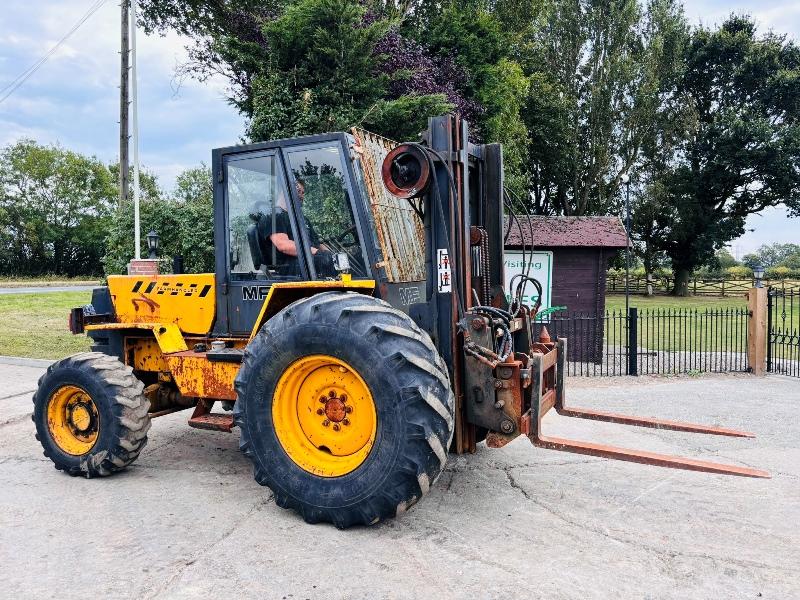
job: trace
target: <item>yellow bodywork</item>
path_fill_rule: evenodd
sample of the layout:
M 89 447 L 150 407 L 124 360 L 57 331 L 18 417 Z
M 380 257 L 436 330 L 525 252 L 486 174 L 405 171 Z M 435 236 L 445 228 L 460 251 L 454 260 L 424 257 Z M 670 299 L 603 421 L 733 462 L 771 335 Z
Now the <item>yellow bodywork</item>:
M 164 358 L 170 372 L 182 395 L 189 397 L 204 398 L 219 400 L 236 400 L 234 381 L 240 367 L 238 363 L 211 361 L 207 359 L 205 353 L 187 351 L 166 355 Z
M 215 275 L 211 274 L 183 275 L 131 276 L 109 276 L 108 283 L 118 322 L 123 323 L 173 325 L 184 334 L 195 334 L 206 335 L 210 331 L 215 315 Z
M 270 287 L 261 310 L 250 335 L 250 340 L 257 334 L 264 322 L 288 305 L 297 300 L 323 292 L 336 290 L 345 291 L 354 291 L 364 293 L 371 293 L 375 288 L 375 280 L 352 280 L 351 275 L 342 275 L 341 280 L 323 281 L 305 281 L 277 283 Z
M 215 278 L 213 274 L 195 275 L 121 276 L 109 276 L 108 284 L 116 316 L 115 322 L 84 325 L 87 331 L 125 330 L 125 362 L 140 371 L 155 372 L 172 378 L 183 396 L 221 400 L 235 400 L 234 381 L 240 364 L 208 360 L 205 353 L 190 350 L 196 342 L 208 344 L 216 312 Z M 271 285 L 249 337 L 224 338 L 232 347 L 243 348 L 255 336 L 265 321 L 294 301 L 326 291 L 354 291 L 370 294 L 375 288 L 374 280 L 352 280 L 349 275 L 343 275 L 340 280 L 281 282 Z

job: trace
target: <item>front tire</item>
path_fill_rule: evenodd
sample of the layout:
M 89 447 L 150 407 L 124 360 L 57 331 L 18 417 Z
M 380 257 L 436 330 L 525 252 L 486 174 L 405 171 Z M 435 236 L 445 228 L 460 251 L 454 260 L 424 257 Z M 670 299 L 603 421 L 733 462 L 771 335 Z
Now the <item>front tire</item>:
M 443 470 L 454 429 L 454 399 L 445 366 L 428 335 L 406 315 L 378 299 L 354 293 L 327 292 L 293 303 L 267 322 L 247 348 L 236 382 L 237 400 L 233 415 L 241 433 L 240 449 L 253 461 L 256 481 L 272 489 L 277 505 L 297 510 L 308 523 L 330 522 L 341 528 L 357 524 L 371 524 L 405 511 L 425 494 Z
M 34 409 L 32 419 L 36 426 L 36 439 L 42 444 L 44 455 L 52 460 L 56 468 L 74 476 L 80 475 L 89 478 L 109 475 L 125 468 L 135 460 L 146 443 L 150 422 L 148 412 L 150 404 L 143 394 L 143 385 L 134 375 L 132 369 L 113 357 L 101 353 L 85 352 L 64 359 L 51 365 L 40 379 L 38 388 L 33 397 Z

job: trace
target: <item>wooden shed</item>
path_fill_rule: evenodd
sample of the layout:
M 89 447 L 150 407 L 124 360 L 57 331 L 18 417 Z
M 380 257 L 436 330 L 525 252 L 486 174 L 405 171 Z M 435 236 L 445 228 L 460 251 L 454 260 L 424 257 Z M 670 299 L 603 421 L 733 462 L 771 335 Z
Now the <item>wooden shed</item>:
M 512 222 L 506 245 L 507 252 L 521 251 L 524 243 L 529 249 L 532 244 L 535 251 L 552 254 L 549 306 L 566 306 L 566 313 L 561 313 L 553 319 L 548 327 L 553 334 L 570 337 L 569 354 L 571 360 L 597 361 L 600 357 L 603 335 L 603 315 L 605 311 L 605 286 L 609 260 L 627 246 L 627 234 L 619 217 L 599 216 L 573 217 L 524 217 L 518 217 L 518 222 Z

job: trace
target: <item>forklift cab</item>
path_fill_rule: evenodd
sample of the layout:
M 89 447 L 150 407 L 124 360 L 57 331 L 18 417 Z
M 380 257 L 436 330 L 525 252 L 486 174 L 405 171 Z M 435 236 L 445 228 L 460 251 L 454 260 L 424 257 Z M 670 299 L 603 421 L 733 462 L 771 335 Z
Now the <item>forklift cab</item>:
M 250 332 L 271 285 L 278 282 L 334 279 L 340 272 L 347 272 L 355 279 L 373 279 L 368 265 L 376 263 L 368 255 L 366 202 L 361 201 L 362 187 L 359 183 L 358 165 L 351 159 L 353 137 L 339 133 L 248 145 L 215 150 L 213 156 L 217 291 L 217 317 L 215 329 L 218 334 L 238 335 Z

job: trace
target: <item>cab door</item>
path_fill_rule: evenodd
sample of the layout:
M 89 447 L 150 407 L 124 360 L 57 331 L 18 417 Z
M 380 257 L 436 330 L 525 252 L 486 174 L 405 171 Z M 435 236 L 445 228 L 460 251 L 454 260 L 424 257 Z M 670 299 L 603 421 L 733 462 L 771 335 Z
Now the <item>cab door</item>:
M 309 279 L 305 256 L 292 256 L 280 251 L 272 241 L 274 233 L 279 232 L 292 239 L 299 239 L 292 201 L 278 151 L 273 150 L 230 155 L 223 157 L 224 210 L 227 286 L 226 302 L 229 334 L 246 334 L 251 331 L 270 286 L 276 282 Z

